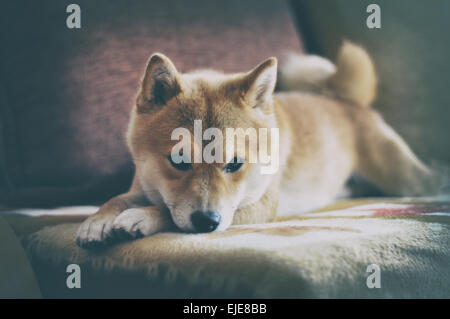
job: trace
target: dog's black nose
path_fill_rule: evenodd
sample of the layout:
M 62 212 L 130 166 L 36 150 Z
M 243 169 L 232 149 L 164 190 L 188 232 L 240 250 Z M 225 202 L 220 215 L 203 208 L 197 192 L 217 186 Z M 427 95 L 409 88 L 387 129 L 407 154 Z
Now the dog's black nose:
M 206 232 L 211 232 L 215 230 L 218 226 L 220 223 L 221 217 L 218 213 L 211 211 L 195 211 L 191 216 L 191 220 L 197 232 L 205 233 Z

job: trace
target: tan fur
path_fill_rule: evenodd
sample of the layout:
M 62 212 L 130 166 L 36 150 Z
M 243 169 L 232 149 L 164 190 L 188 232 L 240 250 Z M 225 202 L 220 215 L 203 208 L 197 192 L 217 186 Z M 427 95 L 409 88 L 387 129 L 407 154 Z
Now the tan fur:
M 372 103 L 376 96 L 377 78 L 374 65 L 368 53 L 361 47 L 350 42 L 346 41 L 339 50 L 337 59 L 336 66 L 326 59 L 320 57 L 309 55 L 300 55 L 292 54 L 282 69 L 280 80 L 280 87 L 285 90 L 305 90 L 309 91 L 314 90 L 324 93 L 330 92 L 336 97 L 343 99 L 358 106 L 367 107 Z
M 331 78 L 329 83 L 330 89 L 337 93 L 339 97 L 343 98 L 360 106 L 368 107 L 372 103 L 376 96 L 377 78 L 372 60 L 364 49 L 350 42 L 344 42 L 344 43 L 339 52 L 337 60 L 337 72 Z
M 376 79 L 372 63 L 363 49 L 347 42 L 341 50 L 337 64 L 337 71 L 324 80 L 326 88 L 335 96 L 295 92 L 272 94 L 275 85 L 277 62 L 275 58 L 267 59 L 250 72 L 229 75 L 209 70 L 180 74 L 166 56 L 156 53 L 149 60 L 131 117 L 127 137 L 128 145 L 136 166 L 135 178 L 129 192 L 112 199 L 101 207 L 98 213 L 86 220 L 77 233 L 77 243 L 83 247 L 90 247 L 106 242 L 111 238 L 127 234 L 131 237 L 144 236 L 175 227 L 188 232 L 195 231 L 190 220 L 192 212 L 198 210 L 213 210 L 220 213 L 222 220 L 217 230 L 224 230 L 232 224 L 257 223 L 271 221 L 276 217 L 301 213 L 327 204 L 335 198 L 352 172 L 359 172 L 388 193 L 399 195 L 420 195 L 435 191 L 435 180 L 431 172 L 413 153 L 402 139 L 367 105 L 374 99 Z M 279 128 L 280 134 L 279 162 L 281 167 L 276 174 L 262 175 L 259 170 L 260 164 L 245 163 L 241 169 L 232 174 L 224 174 L 224 163 L 193 163 L 191 170 L 183 171 L 175 169 L 166 158 L 176 142 L 170 138 L 174 128 L 183 127 L 193 131 L 193 122 L 197 119 L 202 120 L 204 128 Z M 235 155 L 246 156 L 240 149 Z

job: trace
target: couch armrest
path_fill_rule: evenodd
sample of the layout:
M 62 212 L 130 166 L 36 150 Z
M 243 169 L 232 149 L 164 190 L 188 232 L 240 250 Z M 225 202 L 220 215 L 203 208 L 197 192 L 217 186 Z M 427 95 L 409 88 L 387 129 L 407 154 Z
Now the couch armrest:
M 41 296 L 40 290 L 38 284 L 31 266 L 19 240 L 15 233 L 7 221 L 0 215 L 0 257 L 2 261 L 0 263 L 0 298 L 40 298 Z

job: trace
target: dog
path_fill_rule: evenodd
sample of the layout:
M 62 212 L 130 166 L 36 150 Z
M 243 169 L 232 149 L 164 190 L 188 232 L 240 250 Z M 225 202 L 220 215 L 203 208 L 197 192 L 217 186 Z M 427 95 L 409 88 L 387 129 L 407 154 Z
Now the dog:
M 126 137 L 128 146 L 135 164 L 135 175 L 129 191 L 113 198 L 100 207 L 99 211 L 85 220 L 78 229 L 76 243 L 84 248 L 98 247 L 115 238 L 135 238 L 175 229 L 192 233 L 223 231 L 233 224 L 263 223 L 273 221 L 276 217 L 294 215 L 326 205 L 338 195 L 351 175 L 356 172 L 369 180 L 387 194 L 399 196 L 413 196 L 431 194 L 437 191 L 436 175 L 421 162 L 404 141 L 371 106 L 376 96 L 377 78 L 373 62 L 367 52 L 356 44 L 345 42 L 340 49 L 335 64 L 316 56 L 293 56 L 278 73 L 276 57 L 269 58 L 247 73 L 227 74 L 211 70 L 201 70 L 181 74 L 167 57 L 159 53 L 153 54 L 148 61 L 133 107 Z M 258 163 L 248 163 L 248 154 L 241 155 L 241 162 L 209 163 L 174 162 L 170 155 L 176 141 L 171 138 L 171 133 L 180 126 L 192 132 L 194 120 L 201 120 L 204 127 L 224 130 L 228 128 L 277 128 L 279 135 L 277 154 L 279 168 L 274 174 L 262 174 Z M 280 87 L 287 90 L 274 94 L 278 74 Z

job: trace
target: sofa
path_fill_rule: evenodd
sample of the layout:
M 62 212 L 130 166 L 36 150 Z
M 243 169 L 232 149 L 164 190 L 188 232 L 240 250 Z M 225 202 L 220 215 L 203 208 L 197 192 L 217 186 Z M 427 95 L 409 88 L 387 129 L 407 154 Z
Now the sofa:
M 2 4 L 0 36 L 2 43 L 0 70 L 0 280 L 0 298 L 202 298 L 442 298 L 449 297 L 450 242 L 449 233 L 450 199 L 445 193 L 427 198 L 373 198 L 376 192 L 364 193 L 364 198 L 338 201 L 308 214 L 267 224 L 234 226 L 222 233 L 198 234 L 164 233 L 134 241 L 118 243 L 100 251 L 85 251 L 74 245 L 76 227 L 104 201 L 126 190 L 130 184 L 134 168 L 124 142 L 124 132 L 141 73 L 150 54 L 159 51 L 170 57 L 181 71 L 206 67 L 232 72 L 250 69 L 269 56 L 276 56 L 282 64 L 289 52 L 321 54 L 333 60 L 339 43 L 346 38 L 365 46 L 374 58 L 380 78 L 379 95 L 374 106 L 399 132 L 421 158 L 444 174 L 448 174 L 450 158 L 448 117 L 450 98 L 444 87 L 448 80 L 450 46 L 442 41 L 438 31 L 450 24 L 443 14 L 450 5 L 444 1 L 434 4 L 378 1 L 382 11 L 382 29 L 372 30 L 365 26 L 367 1 L 294 1 L 186 1 L 180 0 L 158 1 L 80 1 L 82 28 L 73 30 L 66 27 L 66 3 L 54 0 L 40 3 L 21 0 Z M 82 274 L 82 289 L 67 287 L 67 265 L 79 264 Z M 368 288 L 372 267 L 380 267 L 381 288 Z

